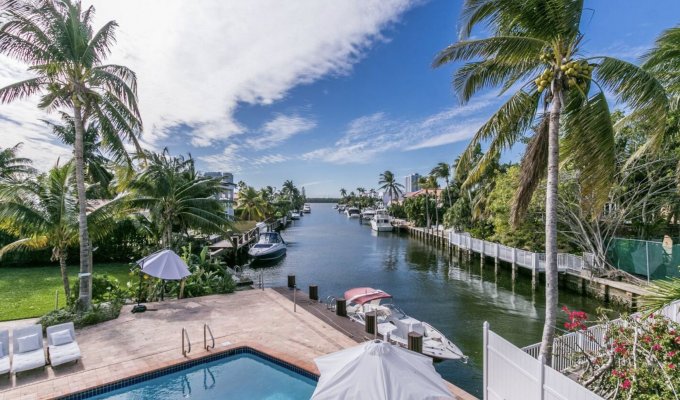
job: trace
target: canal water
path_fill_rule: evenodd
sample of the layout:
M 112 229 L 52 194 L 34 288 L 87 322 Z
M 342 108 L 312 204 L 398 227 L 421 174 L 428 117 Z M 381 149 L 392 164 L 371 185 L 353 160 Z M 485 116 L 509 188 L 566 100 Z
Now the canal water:
M 294 221 L 281 235 L 288 244 L 287 256 L 274 264 L 250 270 L 254 278 L 262 272 L 266 286 L 286 286 L 288 274 L 294 274 L 299 288 L 306 291 L 309 284 L 318 285 L 320 298 L 324 299 L 329 295 L 340 297 L 348 288 L 368 286 L 381 289 L 393 295 L 393 302 L 414 318 L 431 323 L 457 345 L 470 358 L 467 364 L 457 361 L 444 361 L 436 364 L 437 371 L 446 379 L 477 397 L 481 397 L 482 381 L 482 327 L 484 321 L 489 321 L 492 330 L 519 346 L 540 342 L 544 312 L 544 294 L 542 290 L 531 291 L 531 275 L 519 274 L 513 288 L 509 266 L 503 265 L 498 276 L 494 276 L 494 263 L 488 263 L 481 269 L 478 255 L 469 263 L 460 263 L 441 249 L 437 249 L 405 233 L 373 232 L 369 225 L 361 225 L 357 219 L 349 219 L 332 208 L 332 204 L 311 204 L 312 212 L 298 221 Z M 560 294 L 560 305 L 593 314 L 600 305 L 597 301 L 563 290 Z M 560 314 L 560 327 L 566 319 Z

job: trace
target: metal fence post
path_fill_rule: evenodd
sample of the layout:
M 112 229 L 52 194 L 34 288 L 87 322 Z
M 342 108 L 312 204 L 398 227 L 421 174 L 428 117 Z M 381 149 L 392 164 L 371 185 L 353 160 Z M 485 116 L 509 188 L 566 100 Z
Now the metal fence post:
M 489 357 L 488 342 L 489 324 L 486 320 L 483 325 L 483 400 L 488 400 L 488 374 L 489 364 L 488 359 Z
M 649 262 L 649 247 L 648 249 L 649 242 L 647 241 L 645 242 L 646 252 L 646 264 L 647 276 L 648 284 L 650 281 Z

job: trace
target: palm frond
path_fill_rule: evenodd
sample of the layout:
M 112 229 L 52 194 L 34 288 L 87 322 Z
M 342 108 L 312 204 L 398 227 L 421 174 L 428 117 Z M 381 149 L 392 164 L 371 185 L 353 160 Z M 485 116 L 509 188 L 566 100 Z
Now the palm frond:
M 459 97 L 461 103 L 467 103 L 471 97 L 481 89 L 503 85 L 504 90 L 506 90 L 519 80 L 535 71 L 541 65 L 537 57 L 523 62 L 509 63 L 500 61 L 494 58 L 476 62 L 471 62 L 466 64 L 456 71 L 453 83 L 454 88 Z
M 507 36 L 496 36 L 488 38 L 456 42 L 443 50 L 436 56 L 433 62 L 433 67 L 437 67 L 450 62 L 471 60 L 480 58 L 485 59 L 494 59 L 499 62 L 508 63 L 534 62 L 545 48 L 549 47 L 549 43 L 543 40 L 529 37 Z
M 519 178 L 519 184 L 513 199 L 510 219 L 513 226 L 519 226 L 526 213 L 534 193 L 540 183 L 547 173 L 548 155 L 549 123 L 550 113 L 546 113 L 541 116 L 540 122 L 534 129 L 534 134 L 527 146 L 520 165 Z
M 0 89 L 0 103 L 8 103 L 17 100 L 24 99 L 39 92 L 45 84 L 42 78 L 32 78 L 11 84 Z

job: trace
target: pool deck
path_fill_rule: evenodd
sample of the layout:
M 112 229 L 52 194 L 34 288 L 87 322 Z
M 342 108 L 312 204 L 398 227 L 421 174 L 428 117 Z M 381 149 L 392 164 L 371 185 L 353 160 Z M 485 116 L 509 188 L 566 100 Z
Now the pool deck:
M 0 400 L 50 399 L 117 381 L 129 377 L 174 365 L 212 353 L 243 346 L 249 346 L 307 370 L 318 373 L 313 361 L 315 357 L 356 345 L 356 341 L 330 324 L 300 307 L 294 313 L 291 301 L 273 289 L 243 291 L 228 295 L 217 295 L 147 304 L 153 310 L 140 314 L 130 314 L 131 305 L 124 307 L 118 319 L 75 331 L 83 357 L 80 362 L 54 368 L 50 367 L 22 373 L 17 377 L 0 377 Z M 208 353 L 203 347 L 203 323 L 210 326 L 215 337 L 216 347 Z M 181 329 L 186 328 L 191 339 L 192 351 L 186 358 L 181 353 Z M 35 321 L 14 321 L 0 324 L 0 328 L 24 325 Z M 451 385 L 453 393 L 463 399 L 475 399 L 470 395 Z

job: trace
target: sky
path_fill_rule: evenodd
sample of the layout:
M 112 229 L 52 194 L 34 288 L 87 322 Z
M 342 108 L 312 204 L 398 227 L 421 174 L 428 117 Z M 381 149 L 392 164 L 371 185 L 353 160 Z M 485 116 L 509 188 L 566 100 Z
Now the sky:
M 158 152 L 166 146 L 172 154 L 192 154 L 199 170 L 230 172 L 253 187 L 269 185 L 280 189 L 284 181 L 290 179 L 313 197 L 338 196 L 339 189 L 378 188 L 379 174 L 389 169 L 402 181 L 409 173 L 427 174 L 437 162 L 453 162 L 478 128 L 504 101 L 495 91 L 482 92 L 463 106 L 451 88 L 452 73 L 461 65 L 451 64 L 434 70 L 430 63 L 439 51 L 457 40 L 461 0 L 349 0 L 342 1 L 214 0 L 189 1 L 177 0 L 83 0 L 96 7 L 95 29 L 112 19 L 118 22 L 117 42 L 108 61 L 130 67 L 137 73 L 140 107 L 144 125 L 143 145 Z M 587 9 L 582 28 L 585 38 L 582 48 L 586 54 L 604 54 L 636 62 L 662 30 L 680 23 L 680 0 L 585 0 Z M 0 106 L 0 148 L 22 143 L 21 155 L 33 159 L 37 168 L 46 169 L 72 153 L 52 135 L 43 121 L 57 118 L 37 108 L 37 97 Z M 31 76 L 21 63 L 0 55 L 0 87 Z M 505 151 L 504 161 L 517 161 L 521 154 L 520 147 Z

